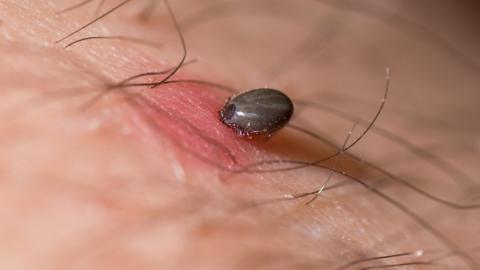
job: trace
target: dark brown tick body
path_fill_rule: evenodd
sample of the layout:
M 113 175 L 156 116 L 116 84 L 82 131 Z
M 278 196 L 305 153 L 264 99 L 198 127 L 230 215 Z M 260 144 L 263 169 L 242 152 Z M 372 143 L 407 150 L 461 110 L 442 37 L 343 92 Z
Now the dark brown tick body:
M 259 135 L 270 136 L 275 132 L 287 124 L 293 113 L 294 109 L 293 104 L 289 97 L 280 91 L 273 89 L 265 88 L 261 88 L 248 91 L 229 99 L 219 112 L 220 119 L 223 123 L 231 128 L 240 136 L 252 137 L 254 135 Z

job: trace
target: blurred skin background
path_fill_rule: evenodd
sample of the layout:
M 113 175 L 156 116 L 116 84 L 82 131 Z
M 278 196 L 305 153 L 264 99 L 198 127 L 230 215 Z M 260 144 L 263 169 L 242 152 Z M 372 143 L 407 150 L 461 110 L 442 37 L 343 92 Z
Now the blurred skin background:
M 311 161 L 330 155 L 340 148 L 354 122 L 360 118 L 350 141 L 359 136 L 377 112 L 385 87 L 385 68 L 391 69 L 390 93 L 375 127 L 349 151 L 365 163 L 344 155 L 335 168 L 370 185 L 370 190 L 339 174 L 334 174 L 329 186 L 314 202 L 306 204 L 312 196 L 291 199 L 293 195 L 318 189 L 330 175 L 330 169 L 310 167 L 296 170 L 264 173 L 231 173 L 198 158 L 199 151 L 178 126 L 155 125 L 140 116 L 146 110 L 156 109 L 154 104 L 132 105 L 136 94 L 155 99 L 147 87 L 131 88 L 103 96 L 105 86 L 140 73 L 160 70 L 177 65 L 181 55 L 181 43 L 163 2 L 133 0 L 61 44 L 55 42 L 122 1 L 92 1 L 62 14 L 56 13 L 81 2 L 75 1 L 27 1 L 1 0 L 0 5 L 0 254 L 1 269 L 362 269 L 395 267 L 399 269 L 477 269 L 480 263 L 478 209 L 460 209 L 432 200 L 432 196 L 460 205 L 474 205 L 479 199 L 479 80 L 480 57 L 477 1 L 346 1 L 310 0 L 216 1 L 170 0 L 187 45 L 188 58 L 198 61 L 181 69 L 173 78 L 200 79 L 229 86 L 240 91 L 262 87 L 281 89 L 297 103 L 293 124 L 334 142 L 334 147 L 287 127 L 270 139 L 249 141 L 239 138 L 216 122 L 215 110 L 229 95 L 209 85 L 200 89 L 215 101 L 208 103 L 194 103 L 184 111 L 173 105 L 174 116 L 195 126 L 196 133 L 214 136 L 214 141 L 201 140 L 206 145 L 222 145 L 231 150 L 242 163 L 276 159 Z M 65 49 L 67 43 L 88 36 L 120 36 L 138 39 L 89 40 Z M 425 192 L 430 198 L 392 179 L 392 175 Z M 180 93 L 199 86 L 179 84 L 174 90 Z M 391 174 L 387 176 L 368 165 L 368 161 Z M 153 82 L 154 78 L 144 78 L 139 82 Z M 332 168 L 334 159 L 323 164 Z M 300 101 L 316 102 L 318 107 Z M 155 46 L 137 40 L 155 42 Z M 373 259 L 384 255 L 393 258 Z

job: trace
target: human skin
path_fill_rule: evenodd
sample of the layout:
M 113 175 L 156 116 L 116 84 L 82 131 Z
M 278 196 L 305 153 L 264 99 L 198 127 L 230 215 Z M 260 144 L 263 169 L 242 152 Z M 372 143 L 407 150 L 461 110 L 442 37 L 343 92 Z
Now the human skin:
M 61 14 L 55 13 L 78 2 L 74 1 L 0 1 L 0 98 L 0 269 L 335 269 L 356 260 L 422 250 L 423 256 L 407 256 L 364 263 L 362 267 L 404 263 L 426 262 L 433 265 L 414 264 L 403 269 L 476 269 L 478 263 L 479 209 L 455 210 L 418 194 L 344 154 L 334 169 L 356 177 L 371 186 L 370 190 L 335 172 L 328 188 L 309 205 L 310 196 L 291 200 L 289 196 L 318 189 L 330 175 L 332 170 L 315 167 L 268 173 L 237 173 L 240 165 L 262 160 L 281 159 L 311 161 L 333 154 L 341 146 L 354 122 L 301 103 L 305 100 L 327 105 L 370 122 L 384 94 L 385 68 L 391 68 L 390 94 L 374 128 L 348 152 L 380 167 L 435 196 L 464 205 L 478 203 L 479 100 L 478 79 L 480 56 L 474 2 L 439 1 L 228 1 L 217 7 L 214 1 L 176 1 L 171 4 L 187 43 L 188 59 L 199 60 L 182 68 L 172 79 L 201 79 L 225 85 L 241 91 L 266 86 L 281 89 L 295 100 L 296 110 L 291 123 L 335 141 L 335 149 L 287 126 L 269 139 L 241 139 L 217 120 L 215 112 L 229 95 L 213 87 L 190 83 L 116 89 L 105 95 L 105 86 L 140 73 L 166 69 L 177 65 L 182 53 L 179 37 L 161 1 L 148 20 L 138 18 L 149 1 L 133 1 L 62 43 L 55 42 L 92 19 L 98 2 Z M 159 48 L 126 40 L 87 40 L 66 49 L 62 46 L 83 36 L 129 36 L 162 44 Z M 361 121 L 354 129 L 350 143 L 367 127 Z M 423 154 L 412 154 L 412 146 L 426 150 Z M 103 12 L 119 2 L 106 1 Z M 398 137 L 382 136 L 379 127 Z M 137 81 L 150 82 L 160 79 L 161 75 Z M 333 159 L 324 166 L 335 166 Z M 189 97 L 196 103 L 184 103 Z M 444 172 L 456 168 L 450 175 Z

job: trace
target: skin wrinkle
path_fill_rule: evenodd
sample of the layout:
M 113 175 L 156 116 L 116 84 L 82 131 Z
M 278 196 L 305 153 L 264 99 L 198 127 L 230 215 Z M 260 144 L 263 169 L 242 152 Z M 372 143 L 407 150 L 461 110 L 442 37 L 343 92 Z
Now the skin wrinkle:
M 122 80 L 132 75 L 168 67 L 178 59 L 178 40 L 168 25 L 156 23 L 166 21 L 161 8 L 152 14 L 152 23 L 137 23 L 126 8 L 84 31 L 88 35 L 124 35 L 134 31 L 141 37 L 164 44 L 164 51 L 136 46 L 130 42 L 106 41 L 80 43 L 69 51 L 53 46 L 52 42 L 92 18 L 92 14 L 81 9 L 53 18 L 51 13 L 73 4 L 60 6 L 54 2 L 31 3 L 9 0 L 0 3 L 0 16 L 5 23 L 1 26 L 0 51 L 9 53 L 0 59 L 0 83 L 5 86 L 0 107 L 0 201 L 9 207 L 1 209 L 0 236 L 3 240 L 0 249 L 2 269 L 83 269 L 87 268 L 116 269 L 225 269 L 332 269 L 353 260 L 422 249 L 446 250 L 420 226 L 389 206 L 385 201 L 354 185 L 346 185 L 326 190 L 312 205 L 305 207 L 306 200 L 288 200 L 236 211 L 239 206 L 281 195 L 316 190 L 330 172 L 313 168 L 285 173 L 234 176 L 225 182 L 217 172 L 176 147 L 170 138 L 145 125 L 145 120 L 136 114 L 141 109 L 129 106 L 130 97 L 120 93 L 102 98 L 95 106 L 81 113 L 78 109 L 86 101 L 75 93 L 60 98 L 46 95 L 32 108 L 20 102 L 27 97 L 78 85 L 85 91 L 99 94 L 98 82 L 109 83 Z M 311 62 L 298 66 L 293 74 L 279 77 L 271 86 L 291 89 L 288 93 L 295 97 L 304 97 L 325 102 L 317 88 L 338 89 L 338 95 L 358 96 L 365 100 L 376 100 L 384 62 L 393 63 L 394 81 L 390 102 L 399 107 L 410 105 L 399 97 L 412 92 L 423 97 L 432 95 L 433 88 L 417 93 L 419 80 L 411 77 L 419 69 L 406 65 L 392 53 L 383 55 L 384 61 L 363 61 L 361 47 L 370 45 L 358 41 L 359 36 L 352 36 L 349 48 L 343 40 L 346 36 L 329 35 L 323 63 Z M 249 60 L 235 53 L 218 40 L 227 38 L 220 22 L 188 31 L 189 56 L 203 56 L 201 61 L 189 67 L 189 71 L 212 74 L 239 89 L 253 88 L 265 82 L 256 63 L 262 60 L 267 67 L 276 62 L 283 49 L 276 49 L 277 37 L 272 30 L 260 49 L 271 50 Z M 467 251 L 476 243 L 478 212 L 460 212 L 437 206 L 395 185 L 388 185 L 381 188 L 429 221 Z M 452 199 L 449 179 L 421 166 L 426 162 L 415 156 L 417 166 L 411 179 L 423 179 L 427 190 L 439 191 Z M 251 33 L 251 38 L 266 31 L 247 31 L 259 25 L 264 29 L 281 30 L 285 26 L 264 25 L 261 17 L 248 20 L 240 16 L 223 20 L 233 36 Z M 361 145 L 352 149 L 356 155 L 388 167 L 380 158 L 392 145 L 368 136 Z M 415 139 L 423 133 L 407 129 L 409 122 L 395 121 L 402 117 L 387 108 L 379 124 L 385 129 L 398 131 L 400 138 Z M 352 123 L 340 124 L 317 112 L 304 116 L 328 131 L 329 137 L 344 138 Z M 475 165 L 476 155 L 459 155 L 452 157 L 446 159 L 473 176 L 478 175 Z M 333 106 L 342 108 L 354 115 L 369 116 L 374 108 L 359 108 L 353 103 L 332 100 Z M 161 155 L 162 151 L 175 153 L 185 170 L 185 181 L 179 184 L 169 156 Z M 118 131 L 122 127 L 143 129 L 151 137 L 141 142 Z M 180 17 L 200 3 L 180 1 L 173 4 Z M 390 53 L 416 37 L 399 35 L 394 46 L 385 46 Z M 443 121 L 469 123 L 473 131 L 477 126 L 471 119 L 455 117 L 454 113 Z M 454 269 L 470 269 L 457 256 L 447 260 Z M 376 29 L 369 20 L 354 18 L 352 22 L 367 29 Z M 397 164 L 393 172 L 410 171 L 413 164 Z M 235 48 L 250 49 L 248 40 L 236 40 Z M 390 259 L 368 265 L 374 266 L 380 263 L 391 265 L 406 260 Z M 447 71 L 455 67 L 447 54 L 443 60 Z M 282 136 L 291 136 L 294 143 L 305 138 L 287 131 Z M 445 89 L 437 93 L 435 100 L 448 100 Z M 436 103 L 424 102 L 422 109 L 437 110 Z M 377 181 L 376 175 L 360 172 L 358 176 L 368 177 L 367 181 Z M 385 32 L 379 31 L 373 35 L 382 45 L 389 44 L 380 38 Z M 292 41 L 284 47 L 295 48 L 295 33 L 288 32 Z M 12 108 L 17 112 L 20 107 L 25 113 L 11 120 Z M 348 180 L 337 176 L 331 185 Z M 453 99 L 452 106 L 458 108 L 462 101 Z M 428 255 L 408 262 L 430 260 Z M 422 266 L 412 266 L 407 269 L 430 269 Z M 115 3 L 107 1 L 103 10 Z M 462 230 L 458 230 L 458 220 L 462 220 Z M 419 138 L 423 144 L 433 140 Z M 315 4 L 311 10 L 322 10 Z M 281 82 L 290 79 L 288 87 Z M 322 76 L 309 76 L 311 71 Z M 348 49 L 345 57 L 337 57 Z M 411 55 L 418 51 L 409 48 Z M 400 148 L 391 151 L 405 152 Z M 401 15 L 408 16 L 408 9 Z M 315 150 L 323 147 L 312 145 Z

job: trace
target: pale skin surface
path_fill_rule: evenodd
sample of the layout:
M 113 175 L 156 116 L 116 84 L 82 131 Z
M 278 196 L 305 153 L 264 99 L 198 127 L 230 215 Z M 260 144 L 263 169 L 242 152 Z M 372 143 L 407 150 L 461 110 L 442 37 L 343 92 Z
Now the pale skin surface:
M 70 40 L 91 35 L 113 35 L 132 36 L 164 44 L 161 50 L 125 41 L 88 41 L 68 50 L 54 42 L 93 18 L 98 2 L 59 16 L 55 12 L 78 2 L 74 1 L 6 1 L 0 2 L 0 82 L 2 86 L 0 98 L 0 269 L 333 269 L 358 259 L 424 250 L 424 255 L 370 262 L 361 266 L 440 260 L 433 266 L 407 266 L 403 269 L 473 269 L 480 260 L 477 246 L 480 233 L 478 210 L 455 210 L 429 200 L 346 158 L 338 167 L 372 184 L 416 213 L 452 242 L 446 243 L 397 208 L 357 184 L 344 185 L 327 191 L 310 205 L 304 205 L 309 198 L 276 203 L 235 211 L 246 204 L 314 190 L 328 177 L 330 171 L 314 168 L 278 173 L 229 175 L 197 159 L 175 146 L 175 139 L 151 130 L 143 139 L 133 136 L 130 123 L 143 120 L 132 119 L 131 108 L 111 95 L 85 111 L 82 107 L 99 88 L 92 85 L 122 80 L 134 74 L 151 71 L 153 67 L 176 65 L 181 46 L 161 2 L 148 22 L 139 20 L 138 15 L 149 1 L 134 1 Z M 442 158 L 444 163 L 460 172 L 451 178 L 422 157 L 413 155 L 406 148 L 372 132 L 350 151 L 439 197 L 464 204 L 478 202 L 480 141 L 478 75 L 480 59 L 475 6 L 455 1 L 423 1 L 416 7 L 413 1 L 362 1 L 261 1 L 238 5 L 234 0 L 203 17 L 194 15 L 211 4 L 206 1 L 185 1 L 171 1 L 187 41 L 190 58 L 198 58 L 199 62 L 188 67 L 189 73 L 240 89 L 268 86 L 282 89 L 293 98 L 319 102 L 368 120 L 373 116 L 383 94 L 386 66 L 392 69 L 391 93 L 377 125 Z M 253 155 L 255 161 L 278 155 L 288 159 L 314 160 L 334 150 L 286 128 L 268 141 L 260 141 Z M 340 146 L 353 123 L 317 110 L 297 106 L 294 123 L 314 132 L 320 132 Z M 462 256 L 444 257 L 453 247 L 462 248 Z M 76 88 L 90 91 L 90 95 L 72 94 Z M 331 185 L 345 181 L 349 179 L 335 175 Z M 366 126 L 361 123 L 353 134 L 354 139 Z M 104 11 L 118 2 L 106 1 Z M 303 44 L 310 38 L 316 43 Z

